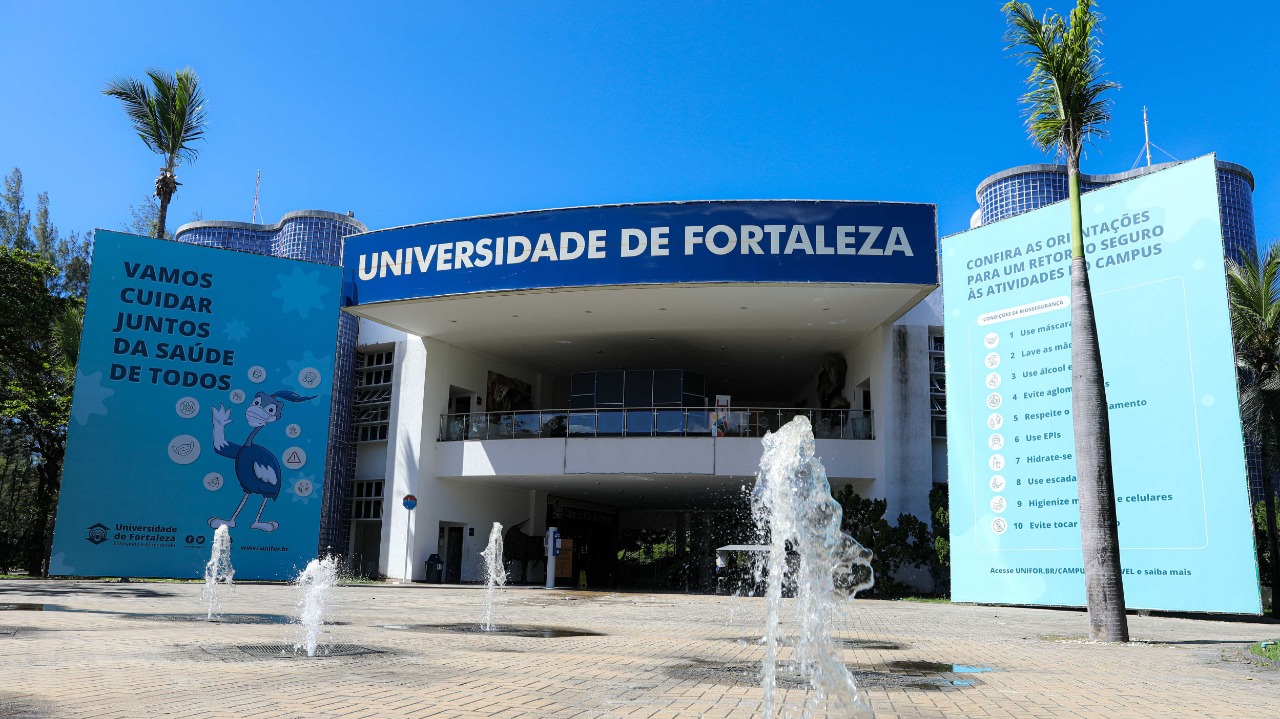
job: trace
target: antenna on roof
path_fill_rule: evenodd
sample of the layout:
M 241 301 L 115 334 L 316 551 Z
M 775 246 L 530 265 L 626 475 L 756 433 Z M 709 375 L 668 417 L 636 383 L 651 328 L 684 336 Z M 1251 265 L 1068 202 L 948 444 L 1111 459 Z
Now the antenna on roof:
M 1151 165 L 1151 154 L 1150 149 L 1151 145 L 1149 133 L 1149 125 L 1146 105 L 1143 109 L 1144 135 L 1144 147 L 1146 155 L 1146 163 L 1148 167 Z
M 1167 151 L 1150 141 L 1149 124 L 1146 105 L 1143 109 L 1144 137 L 1144 143 L 1143 147 L 1135 161 L 1131 167 L 1132 170 L 1137 167 L 1145 152 L 1146 166 L 1150 167 L 1152 163 L 1151 154 L 1151 148 L 1154 147 L 1158 150 L 1171 158 L 1172 160 L 1177 161 L 1178 159 Z
M 260 206 L 259 196 L 261 173 L 260 168 L 257 171 L 257 175 L 255 183 L 255 192 L 253 204 L 252 217 L 251 222 L 255 224 L 259 224 Z

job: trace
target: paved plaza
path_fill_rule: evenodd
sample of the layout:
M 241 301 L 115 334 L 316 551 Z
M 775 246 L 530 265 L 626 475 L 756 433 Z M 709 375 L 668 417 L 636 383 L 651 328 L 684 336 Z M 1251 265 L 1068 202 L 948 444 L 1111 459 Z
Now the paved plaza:
M 296 597 L 291 586 L 239 584 L 223 603 L 228 618 L 257 623 L 209 623 L 171 620 L 201 611 L 200 586 L 192 583 L 140 583 L 4 581 L 0 583 L 0 716 L 27 719 L 73 717 L 653 717 L 758 717 L 762 695 L 752 675 L 763 653 L 758 638 L 765 606 L 758 598 L 509 589 L 497 613 L 501 624 L 582 630 L 596 635 L 546 637 L 459 633 L 446 626 L 478 622 L 484 593 L 481 587 L 359 585 L 335 588 L 327 639 L 341 652 L 378 652 L 304 659 L 272 655 L 297 639 L 294 627 L 261 615 L 289 615 Z M 851 602 L 848 620 L 834 629 L 845 641 L 845 660 L 856 672 L 879 717 L 1275 717 L 1280 705 L 1280 671 L 1251 664 L 1242 657 L 1248 643 L 1280 635 L 1280 624 L 1133 616 L 1129 627 L 1139 642 L 1125 647 L 1084 644 L 1085 618 L 1081 612 L 868 600 Z M 798 706 L 804 691 L 784 683 L 784 696 Z M 966 667 L 992 669 L 973 674 Z

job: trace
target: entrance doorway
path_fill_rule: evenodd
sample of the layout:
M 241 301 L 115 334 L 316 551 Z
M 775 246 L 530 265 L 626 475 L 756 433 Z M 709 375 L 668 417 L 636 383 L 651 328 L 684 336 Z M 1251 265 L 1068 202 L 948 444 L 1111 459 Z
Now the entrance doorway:
M 449 413 L 455 415 L 465 415 L 469 414 L 473 411 L 473 407 L 477 393 L 468 389 L 451 385 L 449 389 Z
M 443 583 L 461 584 L 464 532 L 464 525 L 456 523 L 441 522 L 438 552 L 444 563 Z
M 617 508 L 551 496 L 548 500 L 547 524 L 558 527 L 562 541 L 561 555 L 553 566 L 557 573 L 557 584 L 577 587 L 584 573 L 587 587 L 616 587 L 617 541 Z
M 378 569 L 380 554 L 382 527 L 381 521 L 366 521 L 352 521 L 353 525 L 350 562 L 352 567 L 361 577 L 370 578 L 378 576 Z

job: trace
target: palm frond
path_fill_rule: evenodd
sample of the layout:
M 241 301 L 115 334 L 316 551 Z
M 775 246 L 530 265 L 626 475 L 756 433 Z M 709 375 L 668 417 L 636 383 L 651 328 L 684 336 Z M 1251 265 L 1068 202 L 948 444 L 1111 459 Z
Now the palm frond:
M 58 359 L 70 373 L 74 373 L 77 366 L 81 340 L 84 310 L 81 304 L 71 304 L 63 312 L 54 318 L 52 333 L 55 348 Z
M 147 87 L 137 79 L 126 77 L 118 77 L 109 81 L 102 91 L 106 95 L 120 100 L 134 130 L 151 151 L 162 152 L 161 146 L 158 140 L 161 134 L 161 124 L 155 101 Z
M 1028 4 L 1014 0 L 1003 7 L 1009 25 L 1005 35 L 1007 47 L 1021 63 L 1029 67 L 1028 90 L 1020 99 L 1023 104 L 1029 137 L 1037 147 L 1065 158 L 1069 167 L 1077 168 L 1084 145 L 1108 137 L 1107 125 L 1110 121 L 1110 102 L 1104 94 L 1120 86 L 1104 77 L 1097 26 L 1101 18 L 1095 11 L 1092 0 L 1079 0 L 1067 23 L 1060 15 L 1047 13 L 1038 19 Z
M 1233 341 L 1239 378 L 1242 419 L 1248 432 L 1259 441 L 1274 443 L 1280 438 L 1280 376 L 1280 246 L 1273 246 L 1261 260 L 1248 256 L 1243 263 L 1229 262 L 1227 284 Z
M 175 135 L 179 141 L 180 152 L 187 161 L 195 161 L 199 152 L 193 146 L 194 142 L 203 138 L 206 119 L 203 94 L 198 82 L 198 77 L 190 67 L 175 72 L 175 118 L 180 118 L 180 122 L 175 123 Z
M 206 119 L 203 94 L 196 73 L 189 67 L 171 74 L 157 69 L 149 69 L 145 72 L 150 84 L 134 78 L 122 77 L 111 79 L 103 89 L 103 93 L 120 100 L 136 132 L 150 150 L 164 156 L 166 170 L 171 172 L 182 160 L 193 161 L 198 157 L 198 151 L 192 144 L 203 138 Z

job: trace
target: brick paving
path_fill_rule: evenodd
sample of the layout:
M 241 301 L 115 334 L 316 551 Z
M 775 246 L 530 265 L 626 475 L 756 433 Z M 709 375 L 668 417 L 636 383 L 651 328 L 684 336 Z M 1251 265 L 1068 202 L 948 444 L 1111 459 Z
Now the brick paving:
M 283 624 L 217 624 L 143 620 L 136 615 L 201 613 L 200 588 L 197 584 L 0 581 L 0 718 L 47 719 L 91 717 L 430 718 L 611 717 L 650 719 L 757 717 L 761 711 L 761 692 L 749 675 L 763 653 L 756 641 L 764 612 L 761 599 L 654 594 L 613 594 L 513 588 L 505 592 L 498 623 L 586 629 L 602 635 L 550 638 L 452 633 L 415 627 L 479 621 L 483 588 L 364 585 L 334 589 L 329 642 L 363 646 L 384 653 L 311 659 L 255 659 L 237 647 L 293 643 L 297 629 Z M 848 641 L 844 659 L 857 672 L 872 672 L 862 688 L 879 717 L 1251 717 L 1280 715 L 1280 671 L 1251 664 L 1241 657 L 1247 643 L 1280 636 L 1280 624 L 1131 616 L 1130 630 L 1139 642 L 1125 647 L 1084 643 L 1085 615 L 1070 611 L 855 600 L 835 630 Z M 222 603 L 227 614 L 289 614 L 296 599 L 290 586 L 240 585 Z M 904 662 L 936 662 L 991 668 L 979 674 L 904 670 Z M 44 611 L 4 610 L 4 605 L 22 602 L 52 605 Z M 793 688 L 781 691 L 791 706 L 800 706 L 806 692 Z

